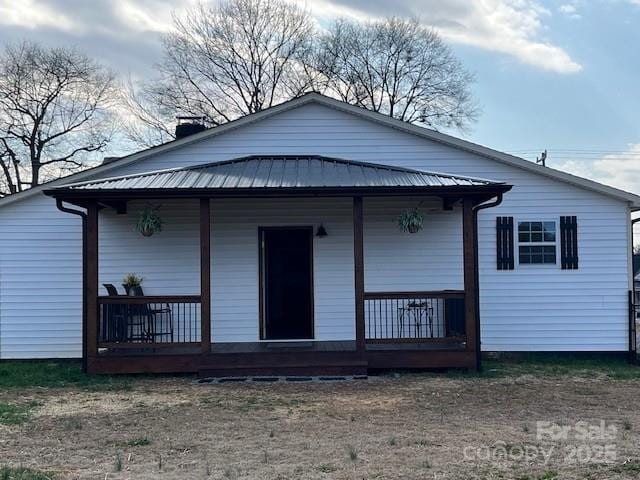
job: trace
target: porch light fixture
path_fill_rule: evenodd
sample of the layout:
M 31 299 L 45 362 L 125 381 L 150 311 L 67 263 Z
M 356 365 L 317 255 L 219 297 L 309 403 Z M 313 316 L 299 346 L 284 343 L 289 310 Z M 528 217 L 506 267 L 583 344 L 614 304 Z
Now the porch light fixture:
M 318 228 L 316 233 L 316 237 L 321 238 L 323 238 L 327 236 L 328 235 L 326 230 L 324 226 L 321 224 Z

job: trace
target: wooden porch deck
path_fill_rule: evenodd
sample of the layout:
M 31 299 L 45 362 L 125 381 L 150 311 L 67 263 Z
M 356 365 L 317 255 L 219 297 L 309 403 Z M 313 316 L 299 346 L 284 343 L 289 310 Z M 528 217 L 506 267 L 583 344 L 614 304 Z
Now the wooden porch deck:
M 314 341 L 310 342 L 296 342 L 286 345 L 274 345 L 279 342 L 212 343 L 210 353 L 202 354 L 198 346 L 185 347 L 179 346 L 164 348 L 117 348 L 101 349 L 98 356 L 90 359 L 90 369 L 96 373 L 195 373 L 202 376 L 265 375 L 346 375 L 365 374 L 372 370 L 395 368 L 421 369 L 452 368 L 475 368 L 475 354 L 458 341 L 427 343 L 385 344 L 369 344 L 362 353 L 356 349 L 356 341 Z
M 354 342 L 299 342 L 283 346 L 270 341 L 226 344 L 218 342 L 212 332 L 211 261 L 212 257 L 210 195 L 198 195 L 200 206 L 200 293 L 195 295 L 149 296 L 99 296 L 98 239 L 99 211 L 109 201 L 93 199 L 82 205 L 87 209 L 84 233 L 85 307 L 83 355 L 88 373 L 196 373 L 209 376 L 228 375 L 362 374 L 373 369 L 418 368 L 479 368 L 479 355 L 477 303 L 476 207 L 490 197 L 477 197 L 466 191 L 456 193 L 454 200 L 462 202 L 463 290 L 404 292 L 366 292 L 364 269 L 364 220 L 362 195 L 352 196 L 354 280 Z

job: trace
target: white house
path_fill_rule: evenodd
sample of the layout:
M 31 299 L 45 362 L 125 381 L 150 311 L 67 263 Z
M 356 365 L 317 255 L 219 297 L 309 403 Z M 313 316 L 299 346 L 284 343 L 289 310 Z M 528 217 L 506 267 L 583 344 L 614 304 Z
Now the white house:
M 308 94 L 262 112 L 152 148 L 0 200 L 0 359 L 84 357 L 91 372 L 196 371 L 204 373 L 363 372 L 371 368 L 477 366 L 480 351 L 628 351 L 632 348 L 629 301 L 632 284 L 630 212 L 640 209 L 638 196 L 418 126 L 411 125 L 316 94 Z M 156 208 L 164 223 L 161 231 L 146 238 L 135 230 L 144 207 Z M 414 234 L 400 231 L 397 217 L 417 209 L 424 227 Z M 137 296 L 123 294 L 122 278 L 132 272 L 145 278 Z M 85 286 L 83 282 L 83 230 L 85 235 Z M 83 297 L 87 308 L 83 329 Z M 103 287 L 112 284 L 120 295 Z

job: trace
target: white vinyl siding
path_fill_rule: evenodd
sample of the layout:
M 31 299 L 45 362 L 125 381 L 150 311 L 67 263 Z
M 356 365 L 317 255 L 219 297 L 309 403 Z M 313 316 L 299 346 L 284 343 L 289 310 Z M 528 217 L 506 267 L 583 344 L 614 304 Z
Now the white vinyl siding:
M 81 356 L 82 291 L 81 286 L 82 256 L 82 233 L 80 217 L 58 211 L 53 200 L 41 194 L 0 209 L 0 358 L 65 358 Z
M 451 211 L 442 210 L 442 200 L 435 198 L 415 198 L 411 199 L 395 198 L 368 198 L 364 200 L 365 292 L 395 292 L 458 290 L 464 290 L 463 266 L 462 213 L 460 206 Z M 403 233 L 398 226 L 398 216 L 405 210 L 417 207 L 425 214 L 423 229 L 415 234 Z
M 627 350 L 627 293 L 629 286 L 628 208 L 625 202 L 461 150 L 459 150 L 316 104 L 309 104 L 244 127 L 108 172 L 108 176 L 226 160 L 245 155 L 314 154 L 506 181 L 514 186 L 500 206 L 479 213 L 481 338 L 483 351 Z M 0 231 L 10 228 L 11 236 L 0 236 L 0 355 L 4 358 L 43 356 L 77 356 L 80 352 L 80 219 L 56 211 L 54 201 L 40 195 L 0 208 Z M 561 215 L 576 215 L 578 224 L 579 268 L 575 270 L 516 265 L 513 271 L 496 270 L 495 218 L 499 216 L 554 219 L 558 222 Z M 440 251 L 454 251 L 453 243 L 461 241 L 456 235 L 445 236 L 439 228 L 446 217 L 437 217 L 409 242 L 425 239 L 422 254 L 429 266 L 422 277 L 397 274 L 385 286 L 380 277 L 389 275 L 381 261 L 393 259 L 408 273 L 414 268 L 401 248 L 394 255 L 386 249 L 386 243 L 366 245 L 370 263 L 366 284 L 368 289 L 406 288 L 415 281 L 414 289 L 431 289 L 430 273 L 442 275 L 442 284 L 456 289 L 461 279 L 450 271 L 439 257 Z M 228 222 L 213 237 L 213 285 L 227 282 L 244 312 L 255 316 L 257 304 L 246 306 L 253 297 L 250 284 L 238 285 L 255 274 L 257 249 L 248 243 L 242 246 L 247 257 L 238 256 L 235 265 L 239 272 L 231 274 L 230 268 L 215 250 L 217 243 L 222 251 L 234 242 L 233 231 L 248 228 L 238 224 L 238 212 L 213 209 L 213 222 Z M 250 340 L 256 335 L 240 323 L 236 332 L 230 321 L 216 329 L 214 316 L 213 336 Z M 392 226 L 383 220 L 377 227 L 374 214 L 365 231 L 377 230 L 390 239 Z M 353 332 L 346 326 L 327 334 L 327 338 L 345 338 Z M 339 297 L 344 306 L 327 318 L 327 325 L 336 320 L 338 314 L 346 313 L 346 299 Z M 314 211 L 306 221 L 324 221 L 331 241 L 331 222 L 316 218 Z M 259 222 L 249 208 L 247 222 L 253 227 Z M 216 268 L 227 268 L 228 278 L 216 277 Z M 118 280 L 117 269 L 106 266 L 101 272 L 113 269 L 109 279 Z M 343 278 L 346 292 L 353 279 L 352 273 Z M 353 250 L 345 250 L 343 260 L 352 262 Z M 35 240 L 29 229 L 39 229 L 42 240 Z M 350 208 L 346 208 L 342 222 L 350 222 Z M 394 216 L 395 206 L 382 217 Z M 230 304 L 236 301 L 233 297 L 223 299 Z M 316 327 L 323 333 L 325 328 L 320 322 Z M 376 269 L 382 272 L 379 277 L 372 273 Z M 46 316 L 34 309 L 43 308 Z
M 111 282 L 123 294 L 122 279 L 128 273 L 134 273 L 143 277 L 143 290 L 146 295 L 200 295 L 199 230 L 199 201 L 193 200 L 150 202 L 155 206 L 160 205 L 159 213 L 164 222 L 162 231 L 147 238 L 137 232 L 135 226 L 140 213 L 147 203 L 143 202 L 129 202 L 127 215 L 118 215 L 111 209 L 101 210 L 99 217 L 99 290 L 102 295 L 107 295 L 102 284 Z

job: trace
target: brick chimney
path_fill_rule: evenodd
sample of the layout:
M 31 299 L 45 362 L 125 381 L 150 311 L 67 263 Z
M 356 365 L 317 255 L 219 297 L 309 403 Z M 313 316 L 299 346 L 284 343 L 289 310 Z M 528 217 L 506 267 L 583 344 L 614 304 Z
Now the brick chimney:
M 204 122 L 205 118 L 202 116 L 176 116 L 177 122 L 178 122 L 175 129 L 175 136 L 176 140 L 204 131 L 206 128 Z

